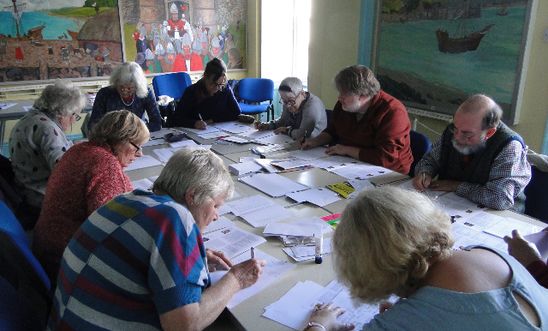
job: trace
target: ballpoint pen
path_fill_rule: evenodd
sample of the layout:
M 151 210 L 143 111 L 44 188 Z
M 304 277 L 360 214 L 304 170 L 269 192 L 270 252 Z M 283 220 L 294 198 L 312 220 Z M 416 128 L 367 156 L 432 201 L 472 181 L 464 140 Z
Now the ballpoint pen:
M 251 259 L 254 259 L 255 257 L 254 251 L 254 247 L 251 247 L 250 254 L 251 252 Z
M 198 114 L 200 121 L 204 121 L 203 120 L 201 113 L 198 113 Z

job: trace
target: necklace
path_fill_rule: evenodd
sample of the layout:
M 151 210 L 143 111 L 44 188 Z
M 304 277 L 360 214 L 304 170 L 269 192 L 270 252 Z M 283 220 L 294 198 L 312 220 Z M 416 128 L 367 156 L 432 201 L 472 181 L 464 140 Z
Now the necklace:
M 131 101 L 128 103 L 126 102 L 122 96 L 120 96 L 120 98 L 122 102 L 124 105 L 129 107 L 130 106 L 134 103 L 135 97 L 135 95 L 133 95 Z

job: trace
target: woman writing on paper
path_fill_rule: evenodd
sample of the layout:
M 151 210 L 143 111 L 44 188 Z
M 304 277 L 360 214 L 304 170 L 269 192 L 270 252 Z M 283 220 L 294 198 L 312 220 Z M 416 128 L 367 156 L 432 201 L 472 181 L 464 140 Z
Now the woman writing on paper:
M 540 286 L 520 263 L 508 254 L 482 246 L 468 247 L 462 250 L 453 250 L 450 217 L 439 209 L 425 195 L 393 187 L 384 187 L 364 191 L 346 207 L 333 238 L 336 269 L 339 277 L 349 288 L 354 297 L 368 303 L 379 302 L 394 294 L 402 298 L 392 306 L 384 304 L 383 311 L 364 326 L 363 330 L 536 330 L 548 321 L 548 290 Z M 350 330 L 354 326 L 338 324 L 336 317 L 344 313 L 340 308 L 328 304 L 317 304 L 311 315 L 306 330 Z
M 143 156 L 141 147 L 149 138 L 149 131 L 143 122 L 135 115 L 128 110 L 108 112 L 95 126 L 89 137 L 89 141 L 75 145 L 67 152 L 55 168 L 49 180 L 40 216 L 34 231 L 33 248 L 34 253 L 53 282 L 56 278 L 62 254 L 71 237 L 90 214 L 117 195 L 133 190 L 131 182 L 123 170 L 138 157 Z
M 227 84 L 226 70 L 226 66 L 222 60 L 215 58 L 210 61 L 207 64 L 202 78 L 192 85 L 187 88 L 177 106 L 176 110 L 169 121 L 171 126 L 179 126 L 198 129 L 205 129 L 207 125 L 216 122 L 232 121 L 237 120 L 240 114 L 240 108 L 232 90 Z
M 210 285 L 209 275 L 206 269 L 212 262 L 222 264 L 214 253 L 206 253 L 201 234 L 207 225 L 218 218 L 218 209 L 232 193 L 234 184 L 222 160 L 210 151 L 184 149 L 176 152 L 170 159 L 153 185 L 153 193 L 138 190 L 116 197 L 91 215 L 83 224 L 69 243 L 63 255 L 48 329 L 67 328 L 77 330 L 83 329 L 122 330 L 145 329 L 184 330 L 202 330 L 217 318 L 233 295 L 238 291 L 255 283 L 262 272 L 265 260 L 251 259 L 231 267 L 227 274 L 216 284 Z

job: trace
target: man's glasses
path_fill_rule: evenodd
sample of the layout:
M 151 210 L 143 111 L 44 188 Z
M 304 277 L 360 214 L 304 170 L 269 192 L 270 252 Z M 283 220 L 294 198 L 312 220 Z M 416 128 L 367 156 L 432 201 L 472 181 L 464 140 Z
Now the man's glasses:
M 142 147 L 137 145 L 134 143 L 130 141 L 130 144 L 136 149 L 135 152 L 136 155 L 140 153 L 142 153 Z
M 296 99 L 290 99 L 286 100 L 280 99 L 279 103 L 286 106 L 290 106 L 291 107 L 296 105 Z

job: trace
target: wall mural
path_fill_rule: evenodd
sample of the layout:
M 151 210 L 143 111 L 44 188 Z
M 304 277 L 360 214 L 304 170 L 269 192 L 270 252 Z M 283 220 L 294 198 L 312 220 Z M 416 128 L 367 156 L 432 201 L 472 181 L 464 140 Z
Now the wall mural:
M 42 80 L 60 78 L 73 78 L 108 76 L 114 67 L 123 61 L 117 0 L 50 0 L 46 1 L 16 0 L 0 0 L 0 78 L 0 82 L 8 82 L 28 80 Z
M 120 9 L 123 25 L 125 58 L 140 64 L 146 73 L 156 73 L 182 71 L 202 71 L 208 61 L 215 57 L 222 59 L 227 65 L 229 69 L 243 69 L 245 64 L 247 4 L 245 0 L 192 0 L 180 1 L 158 0 L 120 0 Z

